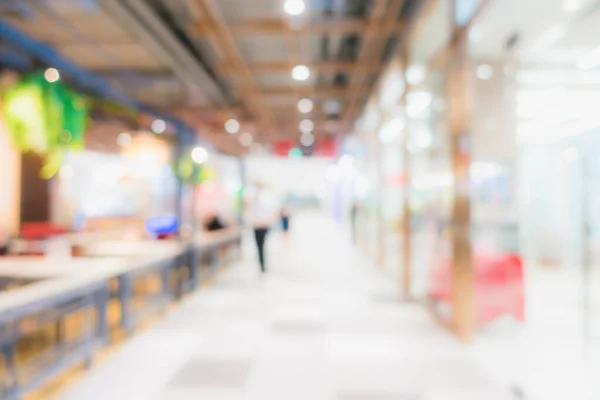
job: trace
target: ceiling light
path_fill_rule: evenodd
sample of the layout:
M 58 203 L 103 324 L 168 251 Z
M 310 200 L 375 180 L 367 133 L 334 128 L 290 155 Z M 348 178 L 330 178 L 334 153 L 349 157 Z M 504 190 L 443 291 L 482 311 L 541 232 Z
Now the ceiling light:
M 600 47 L 593 50 L 582 57 L 581 57 L 577 63 L 577 68 L 584 70 L 588 70 L 597 67 L 600 63 Z
M 44 76 L 47 81 L 51 83 L 58 81 L 60 78 L 60 74 L 58 70 L 54 68 L 49 68 L 45 70 Z
M 306 6 L 303 0 L 286 0 L 283 6 L 285 12 L 290 15 L 294 16 L 301 15 L 306 10 Z
M 392 143 L 396 141 L 399 137 L 405 126 L 405 120 L 399 117 L 396 117 L 387 123 L 379 132 L 379 140 L 383 143 Z
M 239 142 L 242 146 L 247 148 L 251 146 L 253 142 L 253 138 L 252 134 L 248 132 L 241 133 L 238 139 Z
M 310 133 L 312 132 L 314 128 L 314 124 L 312 120 L 308 119 L 303 119 L 305 120 L 300 121 L 299 126 L 299 130 L 303 133 Z
M 225 129 L 228 133 L 233 134 L 239 132 L 240 128 L 240 123 L 236 120 L 234 119 L 230 119 L 226 121 L 225 125 Z
M 494 72 L 493 68 L 489 65 L 485 64 L 482 64 L 477 67 L 476 73 L 477 77 L 481 80 L 488 80 L 492 78 L 494 73 Z
M 313 134 L 309 133 L 303 133 L 301 136 L 300 141 L 303 146 L 308 147 L 312 146 L 314 144 L 315 140 L 315 138 Z
M 157 134 L 161 134 L 166 130 L 167 126 L 165 121 L 160 119 L 157 119 L 152 122 L 151 126 L 151 130 L 155 133 Z
M 117 140 L 117 144 L 121 147 L 128 147 L 132 142 L 132 137 L 130 133 L 126 132 L 123 132 L 118 135 Z
M 197 164 L 201 164 L 205 163 L 208 159 L 208 154 L 207 150 L 202 147 L 198 146 L 193 149 L 191 153 L 191 157 L 193 161 Z
M 303 98 L 298 101 L 297 106 L 299 112 L 304 113 L 304 114 L 309 113 L 313 110 L 313 105 L 314 107 L 312 100 L 311 100 L 307 98 Z
M 563 5 L 564 10 L 567 12 L 575 12 L 577 11 L 582 7 L 581 0 L 564 0 Z
M 303 65 L 298 65 L 294 67 L 292 71 L 292 75 L 293 79 L 299 81 L 303 81 L 307 80 L 310 76 L 310 70 L 307 66 Z
M 406 79 L 409 84 L 413 86 L 420 85 L 418 84 L 422 83 L 426 76 L 426 71 L 425 67 L 418 65 L 412 65 L 407 69 L 406 74 Z

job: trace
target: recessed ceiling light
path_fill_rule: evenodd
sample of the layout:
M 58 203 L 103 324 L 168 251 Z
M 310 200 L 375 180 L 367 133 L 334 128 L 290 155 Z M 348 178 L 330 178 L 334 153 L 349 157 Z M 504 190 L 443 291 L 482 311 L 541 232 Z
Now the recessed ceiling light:
M 302 113 L 309 113 L 312 111 L 314 106 L 312 100 L 308 99 L 309 98 L 304 98 L 300 100 L 299 100 L 297 104 L 298 111 Z
M 58 70 L 54 68 L 49 68 L 45 70 L 44 76 L 45 78 L 48 82 L 53 83 L 59 80 L 60 78 L 60 74 Z
M 485 64 L 482 64 L 477 67 L 476 72 L 477 77 L 482 80 L 488 80 L 492 78 L 494 73 L 494 72 L 493 68 L 489 65 Z
M 305 120 L 300 121 L 299 126 L 299 130 L 303 133 L 310 133 L 312 132 L 314 128 L 314 124 L 312 120 L 308 119 L 303 119 Z
M 424 81 L 426 75 L 426 71 L 425 67 L 418 65 L 411 65 L 406 71 L 406 79 L 409 84 L 414 86 L 418 85 Z
M 193 161 L 197 164 L 201 164 L 207 161 L 208 159 L 208 154 L 207 150 L 202 147 L 198 146 L 193 149 L 191 153 L 191 157 Z
M 309 68 L 305 65 L 298 65 L 293 68 L 292 72 L 292 76 L 294 80 L 300 81 L 304 81 L 308 79 L 309 78 L 311 73 Z
M 315 141 L 315 138 L 313 134 L 311 133 L 303 133 L 301 136 L 300 141 L 303 146 L 308 147 L 313 145 Z
M 117 140 L 117 144 L 121 147 L 128 147 L 132 142 L 132 137 L 130 133 L 126 132 L 123 132 L 118 135 Z
M 286 0 L 283 6 L 285 12 L 290 15 L 295 16 L 300 15 L 304 13 L 306 9 L 306 5 L 303 0 Z
M 238 139 L 239 142 L 242 146 L 247 148 L 251 146 L 253 142 L 253 138 L 252 134 L 248 132 L 241 133 Z
M 228 133 L 233 134 L 237 133 L 240 129 L 240 124 L 237 120 L 233 119 L 230 119 L 226 121 L 225 125 L 225 129 Z
M 155 133 L 157 134 L 161 134 L 165 131 L 167 126 L 165 121 L 160 119 L 157 119 L 152 122 L 151 126 L 151 130 Z

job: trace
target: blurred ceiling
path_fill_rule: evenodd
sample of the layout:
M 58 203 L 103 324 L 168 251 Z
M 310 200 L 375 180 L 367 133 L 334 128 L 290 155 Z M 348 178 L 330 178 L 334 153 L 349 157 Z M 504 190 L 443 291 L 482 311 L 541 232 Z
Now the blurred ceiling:
M 317 136 L 346 133 L 361 111 L 373 85 L 386 62 L 395 51 L 405 29 L 406 23 L 422 1 L 418 0 L 304 0 L 307 9 L 300 16 L 290 16 L 284 12 L 283 0 L 0 0 L 0 17 L 38 41 L 48 44 L 76 64 L 105 78 L 114 86 L 150 106 L 180 116 L 205 138 L 227 153 L 238 154 L 244 150 L 235 136 L 224 132 L 224 122 L 233 117 L 241 122 L 240 133 L 249 132 L 258 140 L 266 143 L 281 139 L 299 139 L 298 125 L 301 119 L 310 118 L 315 124 L 314 132 Z M 310 78 L 296 82 L 291 75 L 293 67 L 302 64 L 310 68 Z M 308 114 L 299 114 L 296 104 L 302 98 L 311 98 L 315 108 Z

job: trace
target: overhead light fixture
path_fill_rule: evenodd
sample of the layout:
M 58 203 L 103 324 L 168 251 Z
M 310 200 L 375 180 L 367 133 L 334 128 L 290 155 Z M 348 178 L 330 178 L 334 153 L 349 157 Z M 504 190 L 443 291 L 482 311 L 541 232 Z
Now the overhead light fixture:
M 312 120 L 308 119 L 305 119 L 301 121 L 300 120 L 299 127 L 300 132 L 305 133 L 311 133 L 314 129 L 314 124 Z
M 339 101 L 335 100 L 328 100 L 324 103 L 323 108 L 324 112 L 329 115 L 333 115 L 338 114 L 341 112 L 341 105 Z
M 208 154 L 207 150 L 202 147 L 198 146 L 193 149 L 191 153 L 191 157 L 193 162 L 197 164 L 201 164 L 205 163 L 208 159 Z
M 582 70 L 587 70 L 592 69 L 600 65 L 600 46 L 585 55 L 577 61 L 577 67 Z
M 311 73 L 309 68 L 305 65 L 298 65 L 293 68 L 292 72 L 292 76 L 294 80 L 300 81 L 304 81 L 308 79 L 309 78 Z
M 492 78 L 494 73 L 492 66 L 486 64 L 482 64 L 477 67 L 476 72 L 477 77 L 481 80 L 488 80 Z
M 44 74 L 44 78 L 49 82 L 52 83 L 56 82 L 60 79 L 60 75 L 59 71 L 55 68 L 47 68 Z
M 241 146 L 245 147 L 247 148 L 251 146 L 253 142 L 253 138 L 252 134 L 248 132 L 245 132 L 241 134 L 240 135 L 238 139 L 238 140 Z
M 121 147 L 128 147 L 132 142 L 132 137 L 130 133 L 126 132 L 123 132 L 118 135 L 117 140 L 117 144 Z
M 155 133 L 160 134 L 164 133 L 167 127 L 167 125 L 165 121 L 161 119 L 156 119 L 152 122 L 151 126 L 151 130 Z
M 313 134 L 311 133 L 304 133 L 301 135 L 300 142 L 301 144 L 306 147 L 309 147 L 313 145 L 315 141 L 315 138 Z
M 283 6 L 285 12 L 289 15 L 296 16 L 300 15 L 304 13 L 306 9 L 306 5 L 303 0 L 286 0 Z
M 231 134 L 234 134 L 240 131 L 240 124 L 237 120 L 233 119 L 230 119 L 226 121 L 225 126 L 224 126 L 226 131 Z
M 299 112 L 306 114 L 306 113 L 310 113 L 313 109 L 314 106 L 312 100 L 307 98 L 303 98 L 298 101 L 297 106 Z
M 423 82 L 426 76 L 426 70 L 424 66 L 418 65 L 411 65 L 406 71 L 406 79 L 409 84 L 413 86 L 417 86 Z

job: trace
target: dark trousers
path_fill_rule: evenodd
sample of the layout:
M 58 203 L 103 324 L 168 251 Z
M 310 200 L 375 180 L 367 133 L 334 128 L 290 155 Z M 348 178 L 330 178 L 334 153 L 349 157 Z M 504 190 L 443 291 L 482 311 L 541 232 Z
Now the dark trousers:
M 268 232 L 268 228 L 255 228 L 254 230 L 255 236 L 258 252 L 261 270 L 263 273 L 266 271 L 265 264 L 265 255 L 264 248 L 266 237 Z

